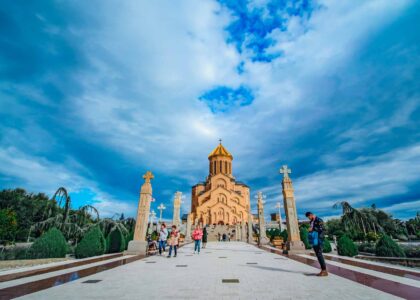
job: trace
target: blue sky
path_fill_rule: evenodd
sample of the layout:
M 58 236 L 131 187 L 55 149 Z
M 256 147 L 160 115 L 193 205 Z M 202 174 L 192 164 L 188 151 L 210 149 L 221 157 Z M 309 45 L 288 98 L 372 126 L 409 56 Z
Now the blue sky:
M 291 167 L 300 217 L 308 209 L 324 217 L 338 216 L 341 211 L 331 208 L 336 201 L 347 201 L 357 207 L 376 205 L 399 218 L 413 217 L 420 208 L 420 48 L 420 4 L 415 1 L 262 1 L 111 1 L 4 1 L 0 10 L 0 188 L 22 187 L 33 192 L 44 192 L 50 195 L 60 186 L 65 186 L 71 193 L 74 208 L 86 203 L 96 205 L 104 217 L 123 212 L 127 216 L 135 216 L 142 174 L 150 169 L 155 175 L 153 209 L 161 202 L 166 204 L 165 218 L 171 218 L 173 194 L 178 190 L 184 193 L 183 213 L 189 210 L 191 186 L 205 178 L 208 166 L 207 156 L 221 138 L 234 157 L 233 172 L 237 179 L 248 184 L 252 192 L 251 205 L 256 210 L 254 195 L 260 190 L 266 194 L 266 213 L 274 212 L 275 203 L 281 199 L 281 177 L 278 171 L 283 163 Z

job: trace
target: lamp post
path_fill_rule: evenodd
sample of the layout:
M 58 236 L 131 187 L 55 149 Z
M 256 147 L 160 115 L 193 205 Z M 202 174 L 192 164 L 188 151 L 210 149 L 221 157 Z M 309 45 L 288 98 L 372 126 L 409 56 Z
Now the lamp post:
M 162 202 L 157 208 L 160 212 L 160 215 L 159 222 L 162 223 L 162 214 L 164 209 L 166 209 L 166 208 L 163 204 Z
M 152 210 L 150 216 L 150 223 L 151 223 L 150 227 L 152 232 L 153 232 L 154 221 L 156 216 L 156 214 L 154 210 Z
M 279 218 L 279 227 L 280 233 L 283 229 L 282 223 L 281 210 L 282 206 L 280 202 L 277 202 L 275 208 L 278 208 Z

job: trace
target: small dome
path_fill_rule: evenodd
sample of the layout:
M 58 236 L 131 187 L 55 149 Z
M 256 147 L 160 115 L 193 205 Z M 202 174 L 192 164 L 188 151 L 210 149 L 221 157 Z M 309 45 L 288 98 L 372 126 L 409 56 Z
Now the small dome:
M 229 159 L 233 159 L 233 157 L 229 151 L 220 143 L 209 155 L 208 157 L 209 159 L 215 156 L 225 156 L 231 158 Z

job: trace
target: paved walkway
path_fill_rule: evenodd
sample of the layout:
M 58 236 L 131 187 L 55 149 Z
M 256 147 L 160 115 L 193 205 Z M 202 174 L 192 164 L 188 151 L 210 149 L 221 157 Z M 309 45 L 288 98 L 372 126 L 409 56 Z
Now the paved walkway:
M 168 299 L 304 299 L 398 299 L 394 296 L 334 275 L 321 278 L 314 276 L 319 270 L 281 256 L 263 251 L 251 245 L 239 242 L 231 242 L 223 243 L 213 242 L 199 255 L 192 255 L 192 245 L 188 245 L 181 248 L 177 258 L 170 258 L 154 256 L 52 288 L 28 295 L 21 298 L 28 299 Z M 240 283 L 223 283 L 222 279 L 237 279 Z M 101 280 L 96 283 L 82 283 L 88 280 Z

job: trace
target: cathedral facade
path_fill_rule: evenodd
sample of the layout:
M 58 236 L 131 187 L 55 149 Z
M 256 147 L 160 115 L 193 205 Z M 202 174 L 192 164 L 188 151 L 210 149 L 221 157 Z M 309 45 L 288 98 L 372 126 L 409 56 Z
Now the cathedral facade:
M 204 225 L 208 224 L 227 225 L 234 225 L 243 221 L 248 223 L 248 215 L 250 211 L 250 191 L 248 186 L 243 183 L 236 181 L 232 174 L 232 164 L 233 156 L 228 152 L 224 146 L 220 143 L 208 156 L 209 164 L 209 173 L 205 182 L 199 183 L 192 187 L 192 195 L 191 212 L 193 220 Z

